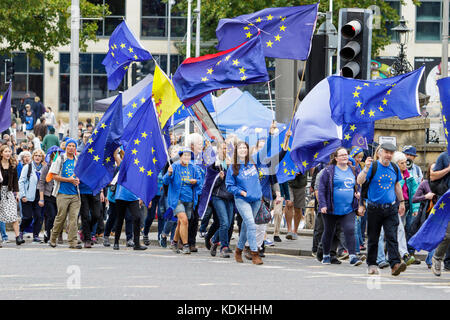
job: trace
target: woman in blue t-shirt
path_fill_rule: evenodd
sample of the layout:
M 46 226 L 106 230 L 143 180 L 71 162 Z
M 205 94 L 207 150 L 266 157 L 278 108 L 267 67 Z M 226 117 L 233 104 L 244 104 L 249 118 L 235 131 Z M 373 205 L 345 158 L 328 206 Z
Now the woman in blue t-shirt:
M 259 265 L 263 263 L 259 255 L 256 237 L 256 227 L 254 219 L 261 205 L 262 192 L 259 177 L 258 169 L 254 163 L 250 161 L 249 150 L 249 145 L 242 141 L 237 143 L 234 154 L 233 164 L 228 168 L 225 182 L 228 191 L 233 194 L 236 207 L 243 221 L 239 238 L 235 253 L 235 258 L 237 262 L 242 263 L 242 254 L 246 241 L 248 240 L 252 256 L 252 262 Z
M 323 256 L 322 264 L 331 264 L 330 249 L 336 226 L 339 221 L 344 233 L 348 251 L 350 255 L 350 264 L 356 266 L 361 265 L 362 261 L 355 255 L 355 238 L 354 234 L 355 218 L 355 213 L 358 208 L 358 201 L 359 193 L 355 190 L 356 178 L 356 174 L 354 168 L 348 165 L 349 157 L 346 148 L 340 147 L 332 154 L 332 160 L 329 165 L 325 169 L 320 179 L 319 194 L 319 209 L 323 215 L 324 231 L 322 236 Z

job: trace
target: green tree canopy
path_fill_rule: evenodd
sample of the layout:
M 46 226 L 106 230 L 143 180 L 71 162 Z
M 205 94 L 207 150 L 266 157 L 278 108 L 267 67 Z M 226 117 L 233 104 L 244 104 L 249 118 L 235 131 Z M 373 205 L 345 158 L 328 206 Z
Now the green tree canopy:
M 39 60 L 34 58 L 37 53 L 43 54 L 44 58 L 50 61 L 54 59 L 53 54 L 56 48 L 70 43 L 70 12 L 71 0 L 28 0 L 24 1 L 12 0 L 0 0 L 0 54 L 5 55 L 10 55 L 15 51 L 23 51 L 30 55 L 32 64 L 39 64 Z M 81 16 L 85 18 L 94 17 L 103 17 L 110 14 L 107 6 L 93 4 L 86 0 L 80 0 L 80 6 Z M 82 28 L 80 31 L 80 46 L 81 50 L 85 50 L 87 46 L 86 42 L 89 40 L 97 41 L 96 34 L 98 24 L 94 21 L 82 22 Z

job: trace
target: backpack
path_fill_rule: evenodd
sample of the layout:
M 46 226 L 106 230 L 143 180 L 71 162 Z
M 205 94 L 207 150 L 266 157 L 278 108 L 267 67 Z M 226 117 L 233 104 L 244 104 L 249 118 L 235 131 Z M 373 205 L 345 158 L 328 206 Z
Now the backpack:
M 361 190 L 361 196 L 360 198 L 361 200 L 368 199 L 368 192 L 369 186 L 376 173 L 378 166 L 378 161 L 374 161 L 376 162 L 373 162 L 371 175 L 368 180 L 366 177 L 366 181 L 363 184 Z M 397 175 L 398 175 L 399 169 L 397 165 L 396 164 L 392 164 L 393 167 L 396 174 Z

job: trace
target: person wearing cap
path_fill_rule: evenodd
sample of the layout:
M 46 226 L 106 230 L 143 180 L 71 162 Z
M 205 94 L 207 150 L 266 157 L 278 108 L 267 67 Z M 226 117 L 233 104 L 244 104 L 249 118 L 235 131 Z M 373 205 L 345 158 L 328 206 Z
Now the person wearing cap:
M 411 167 L 408 167 L 408 171 L 410 175 L 414 178 L 419 186 L 423 179 L 423 174 L 421 168 L 414 163 L 414 161 L 417 156 L 416 152 L 416 148 L 410 145 L 403 147 L 402 151 L 405 155 L 407 159 L 407 162 L 411 162 Z
M 77 143 L 74 139 L 68 139 L 65 143 L 65 153 L 59 156 L 51 165 L 49 172 L 52 176 L 55 183 L 52 195 L 56 197 L 57 206 L 58 210 L 51 233 L 49 243 L 50 247 L 56 247 L 56 239 L 63 230 L 67 216 L 69 221 L 68 230 L 68 238 L 69 248 L 74 249 L 80 249 L 83 247 L 77 243 L 77 220 L 80 209 L 81 203 L 78 186 L 81 181 L 75 176 L 74 171 L 77 161 L 76 151 Z
M 199 171 L 191 161 L 194 157 L 193 152 L 186 148 L 179 151 L 180 160 L 169 166 L 167 172 L 163 178 L 163 183 L 169 186 L 168 191 L 168 207 L 173 210 L 173 213 L 178 219 L 177 227 L 172 245 L 172 249 L 177 250 L 178 241 L 181 240 L 183 245 L 182 253 L 186 254 L 190 254 L 191 252 L 188 240 L 188 231 L 189 221 L 193 215 L 194 208 L 197 204 L 199 191 L 197 190 L 201 187 Z
M 402 176 L 400 170 L 396 164 L 391 163 L 396 147 L 390 143 L 383 143 L 378 152 L 379 160 L 373 162 L 372 157 L 368 157 L 365 163 L 365 167 L 357 177 L 357 183 L 362 185 L 368 180 L 367 204 L 368 234 L 368 274 L 378 274 L 377 260 L 378 242 L 382 226 L 385 233 L 391 269 L 391 274 L 395 276 L 406 270 L 406 264 L 402 262 L 400 257 L 397 238 L 397 231 L 399 223 L 398 213 L 402 217 L 405 213 L 405 206 L 401 184 Z M 363 185 L 363 192 L 365 188 Z

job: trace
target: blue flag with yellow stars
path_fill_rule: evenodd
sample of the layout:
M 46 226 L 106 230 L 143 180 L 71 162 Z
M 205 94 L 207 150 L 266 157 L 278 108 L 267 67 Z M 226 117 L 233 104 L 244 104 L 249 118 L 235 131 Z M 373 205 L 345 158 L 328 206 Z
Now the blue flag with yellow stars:
M 217 53 L 184 60 L 177 70 L 173 77 L 173 82 L 179 98 L 187 108 L 212 91 L 268 81 L 269 78 L 259 36 L 251 39 L 232 49 Z
M 2 132 L 8 129 L 11 125 L 11 90 L 12 84 L 10 83 L 7 90 L 4 95 L 0 95 L 0 132 Z
M 292 143 L 292 139 L 290 139 L 288 148 L 286 154 L 278 165 L 276 174 L 278 183 L 283 183 L 290 180 L 294 179 L 299 170 L 298 166 L 292 161 L 291 156 L 291 152 L 290 154 Z M 279 134 L 279 135 L 272 138 L 272 141 L 276 141 L 279 143 L 277 152 L 280 153 L 282 150 L 284 141 L 287 130 L 287 126 L 282 126 L 283 130 Z
M 114 175 L 114 152 L 120 145 L 120 139 L 123 131 L 122 108 L 122 96 L 120 93 L 107 110 L 100 121 L 97 125 L 79 157 L 75 170 L 75 174 L 80 180 L 91 188 L 94 195 L 111 182 Z
M 327 79 L 322 79 L 308 94 L 300 104 L 293 119 L 292 128 L 293 133 L 292 137 L 291 158 L 303 175 L 308 170 L 323 162 L 329 162 L 330 155 L 341 145 L 342 133 L 342 128 L 338 126 L 331 118 L 330 97 L 330 87 Z
M 349 149 L 355 146 L 359 147 L 366 150 L 368 149 L 368 144 L 373 142 L 374 134 L 374 122 L 368 122 L 366 123 L 343 124 L 343 131 L 342 146 Z
M 431 251 L 435 249 L 445 237 L 447 226 L 450 221 L 450 190 L 448 190 L 438 201 L 431 211 L 427 219 L 416 234 L 407 243 L 418 251 L 422 250 Z
M 444 133 L 447 143 L 447 149 L 450 156 L 450 149 L 448 148 L 449 136 L 449 130 L 450 128 L 448 120 L 450 119 L 450 77 L 445 77 L 447 78 L 440 79 L 437 81 L 437 85 L 439 89 L 440 99 L 442 104 L 441 106 L 441 110 L 443 125 Z
M 247 40 L 256 36 L 259 30 L 262 30 L 261 35 L 264 54 L 267 57 L 298 60 L 307 60 L 310 52 L 312 38 L 315 28 L 319 3 L 316 4 L 290 7 L 267 8 L 254 13 L 242 15 L 234 18 L 229 18 L 221 19 L 216 30 L 216 35 L 219 42 L 217 46 L 217 50 L 226 50 L 234 47 Z
M 140 107 L 144 105 L 145 102 L 149 99 L 151 99 L 152 93 L 152 86 L 153 82 L 152 81 L 144 88 L 123 107 L 123 123 L 124 129 L 128 124 L 129 122 Z
M 420 109 L 418 95 L 418 86 L 424 70 L 424 66 L 412 72 L 394 77 L 384 79 L 372 80 L 361 80 L 335 76 L 328 77 L 331 95 L 330 98 L 330 106 L 332 110 L 332 119 L 339 125 L 355 123 L 370 122 L 390 117 L 397 116 L 401 119 L 420 116 Z
M 116 27 L 111 36 L 109 42 L 109 50 L 105 58 L 102 63 L 105 67 L 108 79 L 108 90 L 113 90 L 117 89 L 129 67 L 130 63 L 135 62 L 148 60 L 152 58 L 151 54 L 146 50 L 143 47 L 128 27 L 125 21 L 124 21 Z
M 124 131 L 124 135 L 131 137 L 127 144 L 124 157 L 122 161 L 117 183 L 121 185 L 136 195 L 148 206 L 157 192 L 158 174 L 167 162 L 167 155 L 159 125 L 159 121 L 152 100 L 148 99 L 143 106 L 139 108 Z

